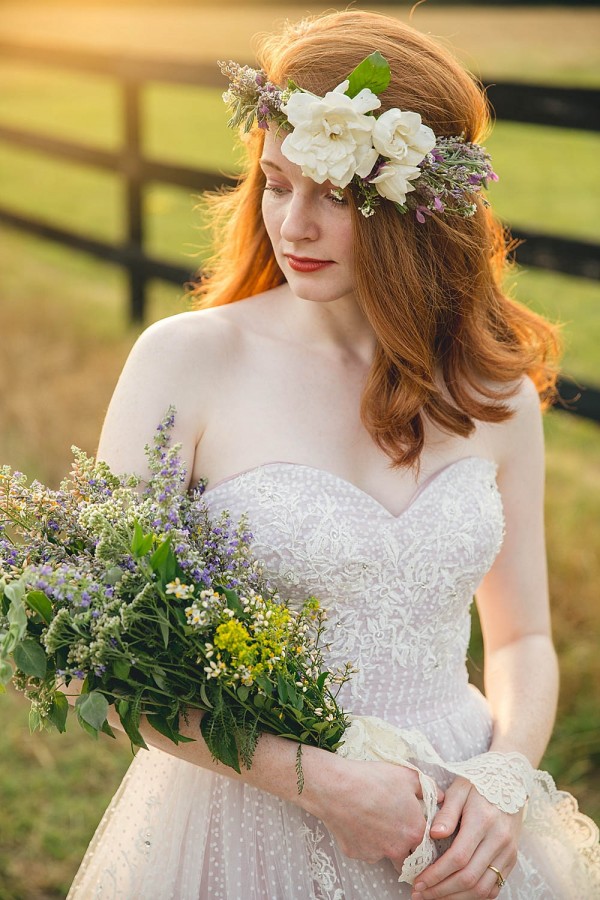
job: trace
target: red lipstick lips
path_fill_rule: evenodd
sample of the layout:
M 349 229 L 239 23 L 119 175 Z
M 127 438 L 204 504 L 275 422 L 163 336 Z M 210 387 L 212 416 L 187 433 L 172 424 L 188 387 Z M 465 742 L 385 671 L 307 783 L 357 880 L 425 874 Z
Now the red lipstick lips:
M 297 257 L 292 255 L 286 254 L 286 257 L 291 268 L 295 271 L 307 273 L 318 271 L 333 264 L 333 261 L 329 260 L 322 260 L 305 257 Z

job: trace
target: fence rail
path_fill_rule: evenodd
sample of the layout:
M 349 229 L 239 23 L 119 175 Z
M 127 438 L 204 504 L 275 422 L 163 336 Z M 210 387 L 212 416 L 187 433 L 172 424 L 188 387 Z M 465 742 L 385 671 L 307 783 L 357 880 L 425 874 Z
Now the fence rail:
M 144 248 L 143 189 L 147 182 L 161 182 L 203 191 L 233 181 L 213 172 L 167 164 L 145 158 L 142 149 L 141 94 L 148 81 L 222 88 L 223 80 L 215 65 L 143 58 L 29 45 L 0 40 L 0 58 L 17 60 L 106 76 L 116 80 L 120 86 L 124 142 L 118 150 L 106 150 L 0 124 L 0 140 L 15 146 L 36 150 L 57 158 L 74 161 L 122 175 L 126 190 L 126 239 L 118 244 L 112 244 L 55 226 L 32 216 L 21 215 L 0 205 L 0 222 L 10 226 L 122 266 L 128 272 L 130 316 L 140 322 L 144 314 L 146 286 L 149 279 L 156 278 L 179 284 L 193 280 L 195 274 L 186 268 L 146 255 Z M 498 119 L 564 128 L 600 131 L 600 90 L 492 82 L 486 85 L 488 97 Z M 591 279 L 600 279 L 600 246 L 594 242 L 570 239 L 537 231 L 513 230 L 513 236 L 522 242 L 516 250 L 517 262 Z M 581 386 L 567 378 L 560 381 L 561 409 L 600 422 L 600 389 Z

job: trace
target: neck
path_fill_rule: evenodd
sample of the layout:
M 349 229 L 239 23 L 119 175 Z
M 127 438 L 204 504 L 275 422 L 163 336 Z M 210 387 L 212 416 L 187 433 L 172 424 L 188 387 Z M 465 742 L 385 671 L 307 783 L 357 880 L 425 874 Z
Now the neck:
M 306 300 L 295 295 L 286 283 L 275 290 L 281 291 L 281 301 L 285 308 L 284 319 L 289 333 L 294 339 L 325 353 L 341 354 L 354 357 L 369 363 L 372 359 L 377 342 L 374 332 L 352 293 L 328 302 Z

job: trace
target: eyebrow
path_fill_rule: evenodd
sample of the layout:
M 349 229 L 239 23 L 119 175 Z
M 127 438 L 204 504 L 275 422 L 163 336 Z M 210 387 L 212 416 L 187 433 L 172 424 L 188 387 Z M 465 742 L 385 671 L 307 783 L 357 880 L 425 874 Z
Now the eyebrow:
M 280 172 L 283 172 L 283 169 L 279 165 L 272 161 L 267 158 L 261 158 L 259 161 L 261 165 L 270 167 L 275 169 Z

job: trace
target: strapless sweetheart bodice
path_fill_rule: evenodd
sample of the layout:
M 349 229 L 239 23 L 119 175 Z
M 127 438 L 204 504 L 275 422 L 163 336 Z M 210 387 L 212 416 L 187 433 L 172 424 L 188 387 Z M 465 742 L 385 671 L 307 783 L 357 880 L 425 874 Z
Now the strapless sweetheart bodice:
M 255 554 L 262 562 L 273 586 L 294 604 L 314 594 L 327 611 L 326 635 L 328 664 L 340 667 L 350 661 L 358 670 L 339 695 L 342 704 L 356 714 L 371 713 L 397 725 L 421 725 L 461 706 L 467 695 L 466 656 L 470 631 L 470 606 L 475 590 L 500 550 L 503 533 L 503 512 L 494 463 L 482 457 L 467 457 L 452 463 L 427 482 L 403 512 L 394 516 L 386 507 L 352 483 L 319 468 L 286 462 L 266 463 L 231 477 L 205 490 L 204 499 L 213 513 L 227 508 L 234 518 L 247 514 Z

